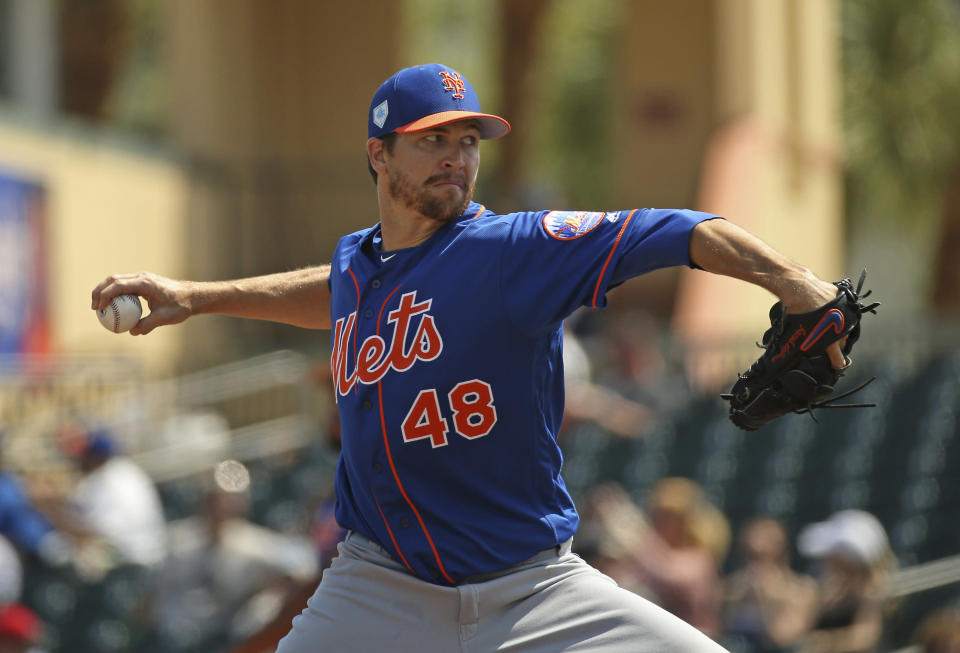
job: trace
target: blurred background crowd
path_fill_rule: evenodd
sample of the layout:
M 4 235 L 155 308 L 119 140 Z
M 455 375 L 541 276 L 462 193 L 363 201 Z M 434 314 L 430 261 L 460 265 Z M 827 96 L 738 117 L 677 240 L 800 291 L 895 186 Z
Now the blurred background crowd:
M 326 262 L 339 235 L 373 224 L 377 208 L 362 156 L 367 105 L 376 84 L 402 66 L 440 60 L 467 74 L 485 106 L 513 123 L 511 137 L 484 145 L 477 197 L 493 210 L 684 207 L 724 214 L 826 278 L 857 277 L 864 266 L 881 309 L 867 318 L 844 388 L 877 377 L 857 398 L 878 407 L 790 416 L 753 434 L 735 430 L 717 396 L 754 357 L 771 298 L 758 289 L 690 270 L 661 270 L 613 291 L 606 311 L 579 311 L 565 324 L 566 414 L 561 439 L 565 478 L 583 514 L 575 550 L 611 576 L 738 651 L 960 651 L 960 258 L 960 2 L 953 0 L 364 0 L 0 0 L 0 651 L 254 653 L 271 650 L 318 581 L 343 535 L 333 519 L 332 481 L 340 439 L 328 370 L 329 335 L 270 324 L 205 315 L 139 339 L 109 334 L 89 309 L 90 289 L 108 274 L 148 270 L 176 278 L 223 280 Z

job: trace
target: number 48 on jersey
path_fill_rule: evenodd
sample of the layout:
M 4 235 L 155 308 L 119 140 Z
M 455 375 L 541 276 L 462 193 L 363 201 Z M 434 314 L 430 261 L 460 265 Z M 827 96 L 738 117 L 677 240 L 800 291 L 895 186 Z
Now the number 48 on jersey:
M 447 395 L 447 403 L 451 411 L 454 430 L 460 435 L 468 439 L 475 439 L 489 434 L 498 420 L 491 387 L 488 383 L 478 379 L 460 382 Z M 423 439 L 429 439 L 433 448 L 448 445 L 447 435 L 450 429 L 447 419 L 443 417 L 439 396 L 435 389 L 424 389 L 418 394 L 402 423 L 401 430 L 405 443 Z

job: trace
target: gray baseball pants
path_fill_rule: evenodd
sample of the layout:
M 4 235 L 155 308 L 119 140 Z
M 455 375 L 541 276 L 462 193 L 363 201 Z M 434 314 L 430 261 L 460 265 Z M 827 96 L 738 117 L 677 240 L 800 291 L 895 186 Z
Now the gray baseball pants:
M 496 651 L 515 653 L 556 653 L 562 651 L 645 653 L 722 653 L 726 650 L 688 624 L 638 595 L 618 587 L 615 582 L 570 552 L 570 541 L 515 566 L 450 588 L 421 581 L 392 559 L 382 547 L 357 533 L 350 533 L 303 612 L 293 619 L 291 631 L 279 642 L 277 653 L 490 653 Z

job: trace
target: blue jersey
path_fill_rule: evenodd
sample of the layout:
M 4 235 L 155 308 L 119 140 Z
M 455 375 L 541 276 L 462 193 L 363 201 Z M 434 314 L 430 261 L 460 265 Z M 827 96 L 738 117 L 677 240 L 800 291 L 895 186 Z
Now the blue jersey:
M 5 472 L 0 472 L 0 536 L 6 537 L 20 549 L 36 554 L 40 547 L 40 543 L 43 538 L 53 531 L 53 528 L 42 514 L 34 508 L 22 490 L 16 478 Z
M 466 577 L 506 568 L 573 536 L 578 524 L 578 516 L 560 474 L 562 458 L 556 439 L 563 412 L 562 320 L 581 306 L 604 306 L 606 291 L 632 277 L 666 266 L 690 265 L 689 238 L 692 227 L 713 215 L 685 210 L 643 210 L 611 212 L 525 212 L 499 216 L 473 202 L 459 219 L 443 226 L 422 245 L 401 250 L 381 252 L 379 225 L 341 238 L 334 253 L 330 278 L 332 323 L 332 368 L 342 428 L 342 450 L 336 474 L 337 522 L 377 542 L 420 579 L 442 584 L 456 584 Z

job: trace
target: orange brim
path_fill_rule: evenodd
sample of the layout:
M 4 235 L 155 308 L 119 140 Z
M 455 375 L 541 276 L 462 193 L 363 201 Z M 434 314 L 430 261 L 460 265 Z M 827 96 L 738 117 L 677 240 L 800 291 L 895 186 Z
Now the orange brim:
M 503 118 L 490 114 L 465 111 L 446 111 L 429 115 L 395 129 L 396 132 L 404 134 L 426 130 L 461 120 L 474 119 L 480 123 L 480 139 L 498 139 L 509 133 L 511 129 L 510 124 Z

